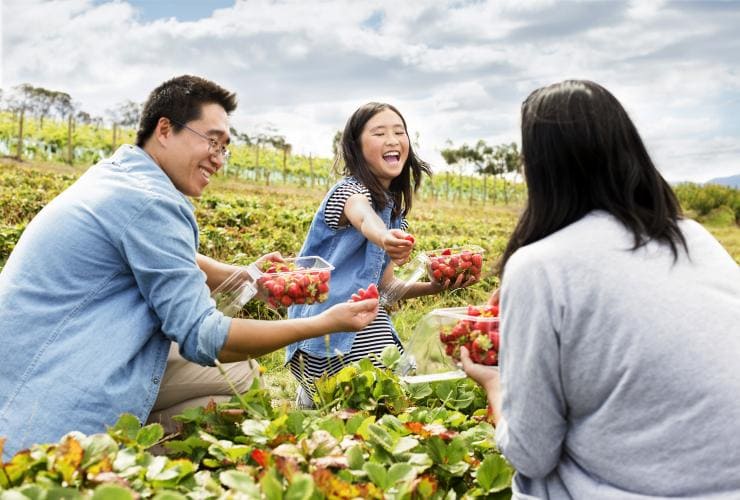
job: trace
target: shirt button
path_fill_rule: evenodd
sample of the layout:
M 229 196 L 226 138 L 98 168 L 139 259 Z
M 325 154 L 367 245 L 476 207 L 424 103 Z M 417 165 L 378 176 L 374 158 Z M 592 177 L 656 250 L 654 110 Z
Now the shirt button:
M 158 377 L 154 377 L 152 380 L 152 381 L 154 384 L 158 384 L 160 380 Z

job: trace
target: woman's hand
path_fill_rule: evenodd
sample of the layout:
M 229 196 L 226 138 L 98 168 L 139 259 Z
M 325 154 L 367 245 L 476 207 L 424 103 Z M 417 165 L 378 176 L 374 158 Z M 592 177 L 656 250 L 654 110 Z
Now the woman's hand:
M 463 369 L 468 376 L 479 384 L 486 392 L 489 405 L 489 417 L 494 423 L 498 423 L 500 418 L 501 402 L 500 374 L 498 366 L 490 366 L 474 363 L 471 359 L 467 348 L 463 346 L 460 350 L 460 356 Z
M 402 265 L 407 262 L 413 249 L 414 243 L 409 237 L 412 236 L 400 229 L 390 229 L 384 233 L 381 241 L 383 250 L 387 252 L 393 262 L 397 265 Z
M 370 324 L 375 318 L 378 312 L 378 305 L 379 303 L 377 299 L 368 299 L 360 301 L 340 303 L 333 306 L 322 313 L 321 316 L 324 316 L 328 326 L 327 331 L 357 331 L 361 330 Z
M 498 306 L 499 304 L 500 298 L 499 294 L 500 288 L 497 288 L 492 294 L 487 303 L 487 305 L 494 306 Z

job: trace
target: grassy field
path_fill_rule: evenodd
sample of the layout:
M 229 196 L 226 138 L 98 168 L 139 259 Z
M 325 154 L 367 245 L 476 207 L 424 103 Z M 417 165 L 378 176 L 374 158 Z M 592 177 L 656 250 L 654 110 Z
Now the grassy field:
M 267 252 L 277 250 L 286 255 L 296 254 L 300 248 L 313 215 L 324 195 L 324 188 L 254 185 L 236 178 L 214 177 L 204 196 L 196 202 L 196 213 L 201 229 L 201 252 L 223 261 L 245 265 Z M 422 316 L 436 308 L 483 302 L 498 284 L 492 269 L 505 245 L 521 207 L 513 206 L 473 204 L 431 201 L 417 201 L 409 217 L 410 230 L 415 236 L 417 249 L 430 249 L 463 244 L 478 244 L 486 250 L 483 277 L 481 282 L 470 288 L 407 301 L 393 313 L 393 321 L 402 339 L 407 341 Z M 85 168 L 54 164 L 20 164 L 4 159 L 0 164 L 0 264 L 1 267 L 25 225 L 41 207 L 83 172 Z M 266 369 L 265 382 L 275 400 L 291 399 L 297 384 L 283 365 L 285 351 L 281 350 L 262 357 L 259 361 Z M 708 223 L 704 224 L 736 260 L 740 264 L 740 227 L 735 224 Z M 243 312 L 245 316 L 276 319 L 280 316 L 260 304 L 249 303 Z

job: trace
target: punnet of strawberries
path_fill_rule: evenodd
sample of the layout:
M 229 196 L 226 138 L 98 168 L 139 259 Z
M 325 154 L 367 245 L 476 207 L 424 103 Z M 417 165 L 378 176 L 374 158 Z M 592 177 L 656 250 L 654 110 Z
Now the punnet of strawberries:
M 301 257 L 293 259 L 286 259 L 281 262 L 268 261 L 261 264 L 260 270 L 263 274 L 258 280 L 258 285 L 266 297 L 266 302 L 274 308 L 291 306 L 295 304 L 311 304 L 324 302 L 328 298 L 331 273 L 333 266 L 319 257 Z
M 473 245 L 468 246 L 440 249 L 426 252 L 428 259 L 427 270 L 430 280 L 437 282 L 441 282 L 449 280 L 453 282 L 457 280 L 460 275 L 463 275 L 463 283 L 471 278 L 479 279 L 482 267 L 484 250 L 480 247 Z
M 463 345 L 468 349 L 472 361 L 486 365 L 498 365 L 499 329 L 498 306 L 487 306 L 469 306 L 464 316 L 452 326 L 444 326 L 440 329 L 439 338 L 443 344 L 445 353 L 458 363 L 460 360 L 460 349 Z

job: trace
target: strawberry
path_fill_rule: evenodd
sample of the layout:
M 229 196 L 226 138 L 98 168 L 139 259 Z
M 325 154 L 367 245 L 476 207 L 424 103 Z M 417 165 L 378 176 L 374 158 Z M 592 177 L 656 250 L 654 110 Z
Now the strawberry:
M 499 311 L 492 306 L 468 306 L 466 310 L 466 316 L 451 327 L 447 326 L 441 329 L 439 333 L 440 342 L 444 345 L 445 354 L 449 356 L 456 362 L 460 362 L 460 347 L 464 346 L 468 349 L 472 361 L 482 364 L 496 365 L 498 361 L 499 335 L 497 315 Z
M 356 302 L 368 299 L 379 298 L 379 293 L 377 287 L 373 282 L 367 288 L 367 290 L 361 288 L 354 294 L 352 294 L 351 299 L 352 301 Z
M 413 245 L 415 242 L 415 238 L 411 235 L 410 234 L 406 236 L 405 235 L 404 239 L 411 242 Z

